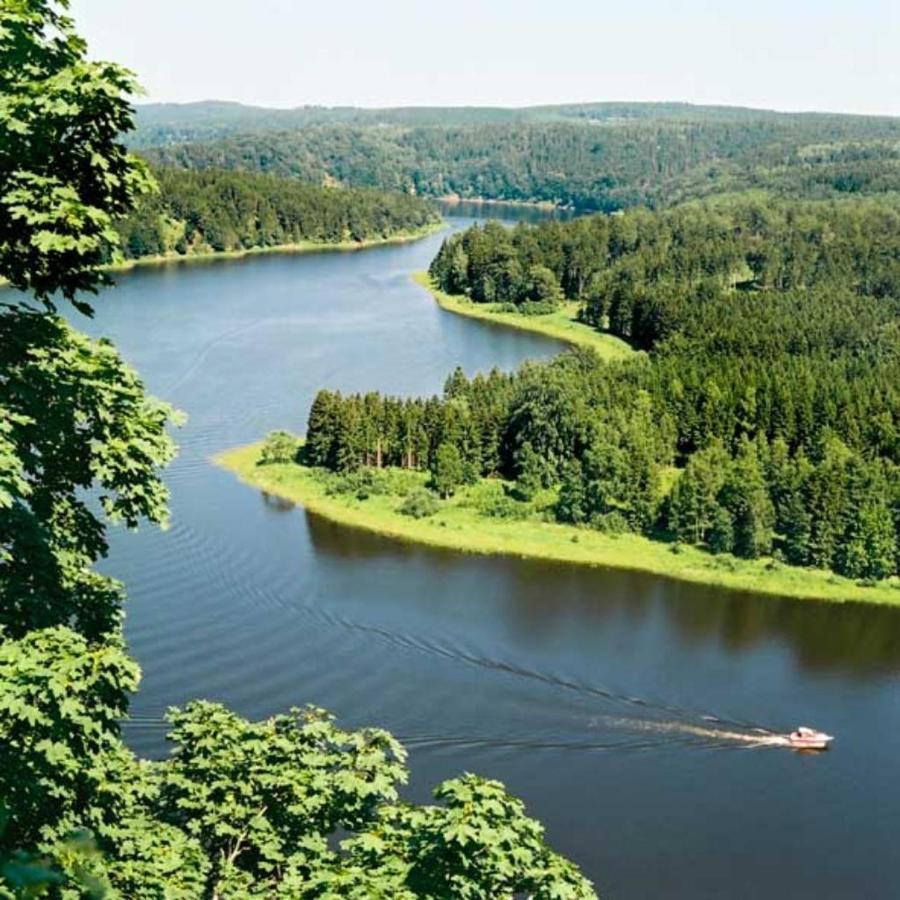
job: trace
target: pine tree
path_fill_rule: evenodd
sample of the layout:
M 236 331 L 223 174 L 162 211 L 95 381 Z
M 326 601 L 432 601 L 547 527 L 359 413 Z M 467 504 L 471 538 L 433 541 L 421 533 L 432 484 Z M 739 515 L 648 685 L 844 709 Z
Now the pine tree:
M 850 578 L 872 580 L 882 579 L 893 573 L 897 551 L 897 541 L 891 514 L 885 504 L 876 500 L 870 500 L 860 510 L 858 514 L 850 523 L 841 543 L 835 565 L 838 572 Z
M 304 453 L 306 461 L 312 466 L 335 468 L 337 464 L 335 450 L 338 425 L 338 410 L 342 402 L 341 396 L 326 390 L 320 390 L 315 397 L 308 416 Z
M 774 512 L 757 454 L 755 445 L 750 441 L 744 439 L 735 462 L 729 467 L 728 477 L 721 493 L 721 502 L 728 510 L 732 518 L 734 531 L 734 554 L 747 558 L 756 558 L 770 552 L 772 547 Z

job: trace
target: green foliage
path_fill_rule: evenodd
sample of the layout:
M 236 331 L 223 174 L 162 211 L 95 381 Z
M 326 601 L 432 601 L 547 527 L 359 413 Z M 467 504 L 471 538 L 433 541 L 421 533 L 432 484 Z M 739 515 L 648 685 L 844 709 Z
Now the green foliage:
M 310 242 L 328 244 L 382 239 L 422 229 L 439 221 L 429 202 L 406 194 L 391 194 L 363 188 L 342 190 L 300 183 L 293 179 L 262 174 L 218 171 L 188 172 L 164 168 L 153 170 L 160 192 L 142 199 L 133 212 L 115 222 L 125 258 L 133 259 L 146 256 L 259 249 Z
M 0 481 L 0 591 L 5 599 L 0 609 L 0 622 L 12 637 L 57 624 L 69 624 L 94 638 L 117 627 L 121 597 L 118 584 L 91 571 L 90 566 L 107 552 L 103 521 L 84 497 L 84 489 L 98 488 L 101 507 L 108 519 L 134 527 L 142 519 L 165 523 L 167 491 L 156 471 L 174 455 L 174 446 L 165 429 L 173 410 L 145 395 L 142 383 L 109 343 L 85 338 L 57 316 L 16 308 L 0 311 L 0 447 L 4 474 Z
M 15 850 L 8 858 L 0 858 L 0 897 L 4 900 L 25 900 L 56 895 L 56 891 L 68 889 L 67 895 L 76 896 L 90 900 L 99 900 L 110 895 L 108 883 L 92 874 L 91 870 L 99 858 L 95 843 L 87 832 L 77 832 L 59 845 L 58 854 L 66 860 L 66 872 L 49 859 Z
M 333 495 L 352 495 L 362 501 L 374 496 L 382 496 L 392 494 L 405 494 L 410 490 L 414 491 L 419 489 L 420 482 L 413 474 L 391 469 L 376 469 L 369 466 L 342 473 L 337 477 L 328 479 L 326 493 Z
M 463 108 L 377 110 L 304 108 L 290 111 L 217 109 L 204 114 L 195 107 L 169 108 L 137 138 L 152 159 L 163 164 L 197 170 L 223 168 L 272 172 L 317 184 L 332 180 L 347 186 L 369 186 L 426 196 L 454 195 L 516 201 L 550 201 L 589 210 L 612 211 L 637 205 L 656 208 L 701 196 L 764 186 L 791 197 L 824 198 L 895 191 L 900 183 L 899 125 L 896 120 L 854 116 L 778 114 L 764 111 L 665 104 L 589 104 L 573 106 L 508 110 Z
M 119 243 L 112 220 L 130 209 L 135 200 L 153 185 L 144 163 L 126 152 L 118 137 L 133 128 L 133 110 L 127 98 L 137 90 L 132 74 L 115 64 L 87 61 L 85 45 L 65 13 L 68 0 L 24 0 L 0 6 L 0 269 L 15 288 L 29 291 L 49 306 L 56 291 L 72 301 L 80 291 L 90 291 L 107 280 L 99 268 Z
M 434 793 L 441 806 L 398 810 L 396 819 L 388 825 L 387 839 L 396 845 L 398 833 L 410 866 L 406 881 L 414 896 L 467 900 L 509 900 L 522 894 L 538 900 L 590 898 L 595 896 L 590 885 L 571 864 L 546 848 L 541 825 L 526 816 L 523 804 L 508 794 L 498 782 L 466 775 L 443 783 Z
M 137 688 L 138 668 L 125 654 L 120 641 L 92 646 L 81 636 L 68 629 L 59 627 L 31 632 L 19 641 L 4 639 L 0 645 L 0 726 L 5 737 L 0 748 L 0 793 L 7 807 L 8 817 L 2 838 L 5 848 L 34 846 L 47 849 L 79 826 L 98 827 L 117 803 L 110 791 L 110 760 L 115 761 L 119 753 L 119 721 L 126 711 L 128 694 Z
M 276 430 L 269 433 L 264 441 L 260 456 L 260 465 L 289 463 L 295 461 L 299 448 L 299 440 L 289 432 L 281 430 Z
M 750 559 L 775 554 L 793 564 L 824 568 L 867 581 L 899 574 L 900 534 L 900 265 L 900 208 L 895 197 L 831 203 L 791 202 L 754 195 L 652 213 L 645 210 L 505 229 L 494 223 L 473 227 L 444 241 L 430 274 L 444 289 L 467 293 L 473 302 L 509 303 L 522 310 L 531 273 L 542 266 L 542 278 L 583 303 L 583 318 L 650 351 L 606 364 L 582 350 L 543 364 L 527 364 L 513 376 L 468 379 L 458 370 L 448 379 L 443 398 L 413 400 L 328 394 L 331 420 L 309 418 L 317 441 L 332 448 L 322 458 L 336 461 L 335 446 L 357 464 L 371 454 L 374 434 L 384 444 L 387 464 L 434 470 L 437 449 L 450 443 L 468 470 L 516 480 L 515 497 L 527 500 L 552 483 L 560 486 L 555 512 L 560 521 L 661 536 Z
M 558 521 L 576 525 L 584 523 L 588 517 L 587 502 L 583 469 L 581 463 L 577 460 L 573 459 L 564 466 L 562 471 L 559 491 L 555 513 Z
M 491 480 L 482 482 L 472 494 L 468 502 L 477 510 L 479 514 L 490 518 L 514 520 L 525 520 L 535 511 L 532 503 L 521 500 L 521 493 L 515 484 L 510 486 L 502 482 Z
M 535 451 L 530 442 L 526 442 L 516 452 L 515 462 L 517 473 L 517 478 L 514 488 L 514 494 L 517 500 L 530 501 L 543 488 L 551 485 L 555 474 L 542 457 Z
M 440 509 L 440 505 L 438 501 L 430 491 L 422 489 L 410 493 L 399 507 L 399 512 L 404 515 L 417 519 L 426 518 L 436 513 Z
M 462 457 L 456 445 L 448 442 L 443 442 L 437 448 L 431 471 L 433 488 L 441 497 L 445 499 L 453 494 L 455 490 L 464 480 L 464 474 Z
M 330 858 L 327 839 L 336 829 L 358 830 L 368 822 L 381 804 L 397 800 L 397 786 L 406 781 L 405 751 L 388 733 L 373 728 L 349 733 L 338 728 L 323 710 L 309 708 L 253 725 L 216 704 L 198 702 L 170 713 L 171 737 L 178 749 L 162 776 L 163 817 L 198 840 L 212 863 L 211 892 L 228 896 L 243 885 L 277 882 L 286 865 L 295 877 L 310 874 Z
M 549 309 L 564 296 L 584 303 L 583 320 L 647 350 L 676 336 L 706 347 L 707 352 L 749 355 L 832 353 L 838 337 L 842 348 L 870 346 L 896 315 L 900 274 L 896 261 L 900 210 L 895 197 L 832 204 L 787 202 L 752 196 L 690 204 L 658 213 L 636 210 L 621 215 L 584 217 L 563 223 L 551 221 L 505 229 L 494 223 L 474 226 L 446 240 L 428 271 L 441 291 L 469 296 L 474 302 L 512 303 L 522 311 Z M 726 319 L 722 308 L 726 297 L 731 308 Z

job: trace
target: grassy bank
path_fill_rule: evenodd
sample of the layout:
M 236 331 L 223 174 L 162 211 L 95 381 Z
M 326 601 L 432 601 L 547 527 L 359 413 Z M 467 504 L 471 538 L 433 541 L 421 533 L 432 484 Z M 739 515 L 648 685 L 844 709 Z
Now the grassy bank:
M 588 347 L 596 351 L 602 358 L 611 359 L 623 358 L 635 352 L 627 343 L 616 337 L 598 332 L 590 326 L 576 320 L 578 304 L 574 302 L 567 302 L 555 312 L 543 315 L 525 315 L 500 309 L 500 304 L 476 303 L 467 298 L 448 294 L 436 289 L 426 271 L 412 274 L 413 280 L 431 293 L 438 304 L 445 310 L 469 317 L 537 333 L 578 346 Z
M 339 476 L 293 464 L 257 466 L 260 445 L 251 445 L 219 454 L 214 461 L 251 485 L 298 504 L 335 522 L 399 539 L 464 552 L 544 559 L 577 564 L 641 571 L 690 582 L 771 595 L 838 602 L 853 601 L 900 605 L 900 583 L 896 580 L 866 587 L 827 572 L 785 566 L 764 560 L 747 561 L 727 556 L 714 556 L 696 548 L 681 545 L 675 553 L 672 545 L 629 534 L 615 535 L 541 520 L 536 512 L 524 519 L 498 518 L 482 511 L 491 497 L 503 496 L 500 482 L 484 481 L 441 503 L 439 511 L 428 518 L 415 519 L 397 512 L 405 494 L 426 484 L 426 474 L 393 470 L 384 476 L 390 485 L 390 493 L 372 493 L 363 501 L 354 493 L 335 493 Z

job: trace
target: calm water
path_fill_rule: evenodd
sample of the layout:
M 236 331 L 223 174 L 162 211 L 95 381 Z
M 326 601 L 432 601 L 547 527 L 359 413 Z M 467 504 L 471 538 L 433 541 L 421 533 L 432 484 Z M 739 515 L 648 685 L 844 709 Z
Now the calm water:
M 113 337 L 155 392 L 190 414 L 180 434 L 181 456 L 169 471 L 174 525 L 168 533 L 116 534 L 108 568 L 127 582 L 130 599 L 126 634 L 145 674 L 127 737 L 144 754 L 166 752 L 159 717 L 167 706 L 197 696 L 220 699 L 257 718 L 307 701 L 333 709 L 345 725 L 381 724 L 401 736 L 412 750 L 410 796 L 423 801 L 436 781 L 468 769 L 503 780 L 546 825 L 553 844 L 581 864 L 605 898 L 896 898 L 900 821 L 900 614 L 886 609 L 819 605 L 742 596 L 637 575 L 427 551 L 334 526 L 251 490 L 209 464 L 209 455 L 280 426 L 300 430 L 317 388 L 434 393 L 457 363 L 470 373 L 559 352 L 554 343 L 445 314 L 407 276 L 428 264 L 442 237 L 416 244 L 349 254 L 271 257 L 139 271 L 122 277 L 116 291 L 100 299 L 93 331 Z M 755 726 L 784 729 L 805 721 L 838 735 L 833 751 L 815 757 L 747 746 L 716 734 Z

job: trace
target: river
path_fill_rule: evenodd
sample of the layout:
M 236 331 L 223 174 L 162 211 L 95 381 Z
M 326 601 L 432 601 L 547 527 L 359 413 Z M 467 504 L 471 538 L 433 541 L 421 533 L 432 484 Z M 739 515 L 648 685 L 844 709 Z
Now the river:
M 469 373 L 559 353 L 555 342 L 444 313 L 407 277 L 427 266 L 443 237 L 437 235 L 416 243 L 349 254 L 282 255 L 141 269 L 119 276 L 119 287 L 97 299 L 97 317 L 85 330 L 111 337 L 156 393 L 188 413 L 189 422 L 178 434 L 182 454 L 167 472 L 173 515 L 170 531 L 116 532 L 106 569 L 126 581 L 129 597 L 126 634 L 145 675 L 125 736 L 140 753 L 157 756 L 167 752 L 159 719 L 168 705 L 197 697 L 220 700 L 255 718 L 309 702 L 330 708 L 345 726 L 378 725 L 394 731 L 411 749 L 409 798 L 424 801 L 437 781 L 466 770 L 501 779 L 546 826 L 551 844 L 580 864 L 604 898 L 888 898 L 895 897 L 900 827 L 900 610 L 791 601 L 728 593 L 643 575 L 438 552 L 348 530 L 262 495 L 209 464 L 209 455 L 281 427 L 302 431 L 311 399 L 319 387 L 418 394 L 436 392 L 457 363 Z M 830 753 L 806 756 L 728 739 L 723 733 L 757 726 L 785 730 L 803 722 L 838 735 Z M 456 214 L 453 228 L 471 221 Z

